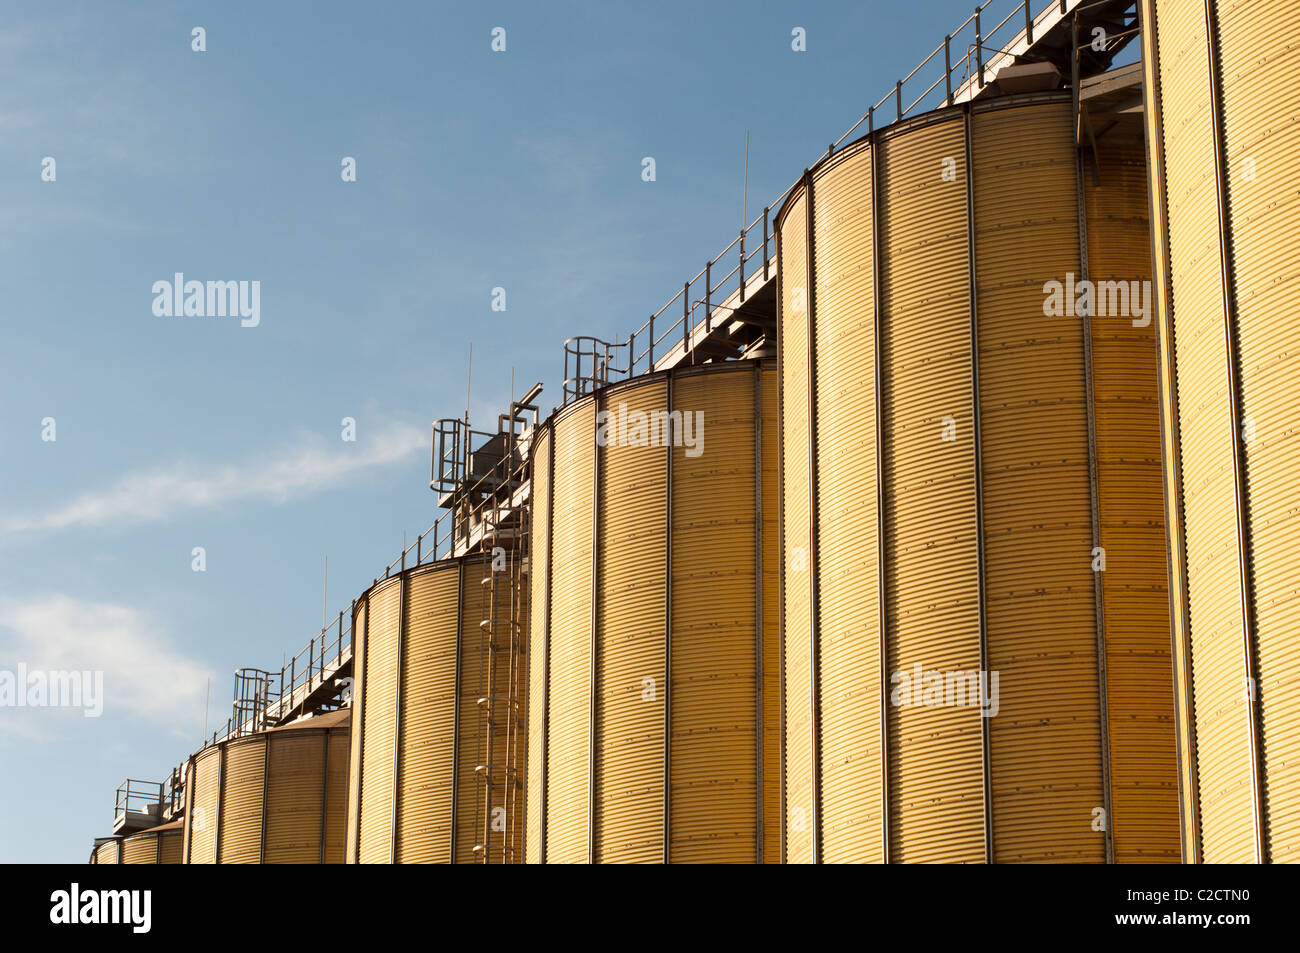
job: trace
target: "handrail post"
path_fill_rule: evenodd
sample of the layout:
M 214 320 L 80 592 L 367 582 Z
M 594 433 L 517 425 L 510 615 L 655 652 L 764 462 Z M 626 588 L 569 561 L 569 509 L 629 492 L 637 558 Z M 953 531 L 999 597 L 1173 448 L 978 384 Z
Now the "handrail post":
M 705 307 L 705 323 L 706 335 L 711 329 L 711 272 L 712 260 L 706 262 L 705 276 L 706 280 Z
M 978 84 L 981 89 L 984 87 L 984 72 L 982 40 L 981 19 L 980 15 L 981 7 L 977 6 L 975 12 L 976 52 L 976 58 L 978 74 Z
M 683 340 L 684 358 L 689 349 L 690 325 L 689 290 L 689 282 L 685 282 L 683 290 Z
M 1033 17 L 1030 8 L 1030 0 L 1024 0 L 1023 4 L 1025 15 L 1026 33 L 1027 45 L 1033 45 Z
M 309 687 L 313 677 L 314 652 L 315 646 L 315 638 L 313 637 L 309 644 L 308 666 L 307 673 L 306 683 Z
M 648 369 L 649 373 L 654 371 L 654 348 L 655 340 L 654 325 L 655 315 L 652 313 L 649 320 L 649 344 Z
M 897 120 L 901 122 L 902 116 L 901 95 L 902 85 L 902 81 L 900 80 L 896 82 L 896 104 Z
M 745 299 L 745 241 L 746 229 L 743 224 L 739 240 L 739 293 L 742 304 Z
M 948 106 L 953 106 L 953 99 L 951 77 L 950 46 L 951 35 L 945 35 L 944 42 L 945 70 L 946 96 L 946 102 Z
M 769 224 L 768 220 L 769 216 L 770 208 L 765 206 L 763 212 L 763 233 L 764 237 L 763 246 L 763 273 L 765 283 L 769 278 Z

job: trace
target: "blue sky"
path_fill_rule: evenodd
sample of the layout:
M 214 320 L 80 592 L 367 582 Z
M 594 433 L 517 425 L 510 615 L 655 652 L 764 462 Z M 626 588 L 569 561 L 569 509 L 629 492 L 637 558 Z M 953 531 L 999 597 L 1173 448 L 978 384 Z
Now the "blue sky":
M 622 339 L 734 237 L 740 225 L 745 134 L 750 131 L 749 205 L 751 218 L 969 14 L 973 2 L 748 3 L 61 3 L 10 7 L 0 27 L 0 666 L 104 670 L 104 714 L 0 707 L 0 861 L 81 862 L 111 823 L 113 791 L 124 777 L 160 779 L 200 743 L 206 682 L 212 677 L 212 724 L 226 720 L 235 667 L 277 668 L 320 628 L 323 558 L 328 555 L 331 617 L 438 515 L 427 483 L 430 421 L 464 412 L 466 351 L 474 344 L 472 420 L 488 430 L 511 394 L 542 380 L 544 408 L 558 403 L 564 338 L 581 333 Z M 261 281 L 261 324 L 242 328 L 237 318 L 155 317 L 151 285 L 181 271 L 190 279 Z M 342 157 L 356 157 L 357 182 L 340 180 Z M 357 420 L 357 441 L 341 440 L 341 418 Z M 490 50 L 493 27 L 506 28 L 506 52 Z M 807 30 L 807 52 L 791 50 L 792 28 Z M 505 287 L 507 311 L 491 310 L 492 288 Z M 191 51 L 193 27 L 206 29 L 206 52 Z M 191 571 L 193 547 L 206 549 L 206 572 Z M 656 160 L 656 181 L 641 180 L 644 156 Z M 55 158 L 56 181 L 41 181 L 44 157 Z M 55 418 L 56 441 L 41 440 L 45 417 Z

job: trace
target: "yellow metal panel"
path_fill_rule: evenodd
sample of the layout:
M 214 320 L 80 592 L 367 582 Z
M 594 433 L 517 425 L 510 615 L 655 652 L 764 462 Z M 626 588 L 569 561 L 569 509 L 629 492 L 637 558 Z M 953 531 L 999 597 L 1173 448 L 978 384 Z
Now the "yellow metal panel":
M 875 478 L 876 441 L 875 318 L 872 149 L 864 146 L 841 158 L 814 182 L 814 208 L 818 479 L 818 588 L 821 593 L 819 619 L 822 861 L 828 862 L 880 862 L 883 858 L 878 532 L 877 482 Z
M 967 216 L 967 174 L 963 124 L 953 119 L 884 139 L 879 160 L 883 454 L 885 509 L 886 670 L 890 686 L 888 764 L 890 859 L 895 862 L 977 862 L 984 859 L 982 723 L 977 706 L 920 704 L 901 678 L 934 671 L 976 672 L 980 668 L 978 567 Z M 870 339 L 860 333 L 857 347 L 870 354 Z M 865 498 L 867 487 L 857 486 L 853 495 Z M 874 615 L 877 609 L 864 601 L 862 611 Z M 879 690 L 874 679 L 867 688 L 873 698 Z
M 1202 860 L 1213 863 L 1254 861 L 1248 706 L 1243 688 L 1245 677 L 1232 451 L 1233 425 L 1227 390 L 1228 374 L 1218 210 L 1204 7 L 1200 4 L 1159 2 L 1158 36 L 1172 304 L 1188 597 Z
M 367 600 L 363 598 L 356 602 L 353 614 L 353 716 L 351 720 L 346 793 L 345 863 L 358 863 L 360 817 L 359 813 L 362 772 L 363 732 L 365 721 L 364 695 L 365 691 L 365 638 L 367 610 Z
M 140 833 L 123 838 L 121 842 L 121 864 L 157 864 L 158 834 Z
M 191 761 L 191 772 L 188 808 L 185 823 L 188 856 L 185 863 L 193 864 L 210 864 L 216 861 L 216 826 L 218 814 L 220 757 L 221 749 L 215 745 L 197 754 Z
M 779 455 L 778 376 L 774 364 L 766 363 L 760 371 L 761 405 L 760 451 L 761 469 L 760 479 L 762 520 L 761 528 L 762 596 L 762 643 L 763 661 L 762 700 L 763 858 L 765 863 L 781 863 L 780 847 L 783 818 L 781 813 L 780 630 L 779 582 L 781 565 L 779 505 Z
M 402 863 L 425 862 L 449 863 L 451 856 L 451 818 L 455 700 L 457 615 L 459 602 L 459 564 L 450 563 L 409 571 L 405 630 L 403 634 L 398 836 L 398 861 Z
M 325 864 L 340 864 L 344 862 L 350 773 L 349 766 L 349 755 L 351 744 L 351 732 L 350 728 L 330 730 L 327 761 L 326 784 Z
M 374 588 L 369 595 L 369 617 L 366 638 L 366 681 L 363 708 L 363 746 L 361 772 L 359 851 L 359 863 L 387 863 L 390 859 L 391 840 L 398 639 L 399 580 L 393 579 Z
M 183 833 L 180 829 L 160 833 L 156 835 L 161 841 L 161 856 L 157 863 L 164 864 L 182 864 L 182 855 Z
M 1295 24 L 1295 4 L 1284 0 L 1222 1 L 1217 6 L 1223 92 L 1223 110 L 1242 407 L 1244 422 L 1247 514 L 1263 759 L 1262 797 L 1268 860 L 1300 863 L 1300 505 L 1300 337 L 1300 142 L 1300 112 L 1295 93 L 1295 78 L 1300 69 L 1300 39 Z
M 811 709 L 810 531 L 809 437 L 808 366 L 809 352 L 808 323 L 807 196 L 802 187 L 796 189 L 780 222 L 778 346 L 780 354 L 781 394 L 782 616 L 784 703 L 785 860 L 790 863 L 813 863 L 812 846 L 813 821 L 812 782 L 813 759 Z
M 324 805 L 324 761 L 327 739 L 324 731 L 284 731 L 267 734 L 266 741 L 270 744 L 268 773 L 264 864 L 318 864 L 321 856 L 322 812 Z
M 543 772 L 546 694 L 545 676 L 548 648 L 547 613 L 549 608 L 547 585 L 550 562 L 550 470 L 551 436 L 549 428 L 536 435 L 533 451 L 533 470 L 531 491 L 530 568 L 531 589 L 528 644 L 529 684 L 527 715 L 528 751 L 526 778 L 526 861 L 533 864 L 541 862 L 541 835 L 545 779 Z
M 589 402 L 566 413 L 554 423 L 555 483 L 551 567 L 551 640 L 547 807 L 547 862 L 580 864 L 588 859 L 589 791 L 590 664 L 592 643 L 592 565 L 595 407 Z
M 1155 322 L 1119 314 L 1094 318 L 1091 329 L 1095 432 L 1097 445 L 1101 540 L 1107 556 L 1104 585 L 1108 725 L 1111 789 L 1111 828 L 1116 862 L 1177 862 L 1180 858 L 1178 801 L 1160 448 Z M 1129 144 L 1109 143 L 1097 155 L 1099 181 L 1085 173 L 1089 275 L 1094 282 L 1139 282 L 1152 280 L 1145 151 L 1141 140 Z M 1140 310 L 1130 299 L 1131 312 Z
M 671 670 L 667 701 L 671 708 L 669 830 L 671 862 L 753 862 L 756 856 L 757 782 L 755 515 L 755 388 L 752 368 L 734 363 L 698 374 L 680 374 L 673 381 L 673 409 L 683 415 L 703 413 L 703 424 L 696 426 L 697 447 L 674 446 L 672 464 Z M 736 500 L 738 505 L 721 505 L 719 500 Z
M 226 744 L 225 768 L 222 780 L 218 859 L 221 864 L 260 863 L 266 764 L 266 736 L 256 736 Z
M 459 699 L 460 715 L 456 730 L 458 741 L 456 772 L 457 797 L 455 863 L 475 863 L 477 858 L 475 846 L 482 841 L 483 811 L 482 790 L 476 768 L 484 761 L 479 745 L 479 699 L 486 696 L 481 679 L 484 670 L 480 624 L 485 617 L 480 604 L 480 583 L 487 570 L 483 565 L 467 562 L 464 567 L 460 597 L 461 634 L 460 639 L 461 662 Z
M 115 838 L 100 844 L 94 851 L 95 864 L 118 864 L 124 862 L 122 858 L 123 852 L 121 841 Z
M 999 711 L 989 722 L 995 859 L 999 861 L 1102 862 L 1105 858 L 1105 833 L 1093 829 L 1094 808 L 1103 806 L 1096 602 L 1093 573 L 1085 345 L 1080 318 L 1044 315 L 1045 282 L 1080 279 L 1076 158 L 1070 105 L 1061 103 L 977 113 L 973 118 L 975 250 L 980 359 L 980 423 L 986 556 L 987 665 L 1000 679 Z
M 599 734 L 595 757 L 595 860 L 599 863 L 662 862 L 663 856 L 665 653 L 665 602 L 667 453 L 664 430 L 668 403 L 666 382 L 658 378 L 611 392 L 601 403 L 609 424 L 601 454 L 598 530 L 596 722 Z

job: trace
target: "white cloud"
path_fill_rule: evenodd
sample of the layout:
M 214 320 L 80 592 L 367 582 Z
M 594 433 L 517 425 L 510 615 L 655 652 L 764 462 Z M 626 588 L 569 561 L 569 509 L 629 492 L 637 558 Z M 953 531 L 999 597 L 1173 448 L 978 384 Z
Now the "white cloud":
M 201 710 L 209 672 L 202 664 L 176 652 L 145 613 L 124 605 L 84 601 L 62 594 L 54 594 L 28 600 L 0 599 L 0 651 L 5 669 L 14 670 L 22 662 L 29 671 L 80 671 L 103 672 L 103 710 L 106 715 L 126 712 L 172 725 Z M 22 729 L 14 721 L 15 712 L 2 712 L 5 727 Z
M 356 443 L 312 434 L 299 441 L 298 445 L 277 455 L 250 458 L 240 463 L 202 466 L 181 463 L 125 475 L 105 491 L 86 493 L 67 504 L 36 516 L 11 517 L 6 524 L 10 531 L 45 530 L 164 520 L 182 511 L 238 502 L 260 500 L 280 503 L 335 486 L 361 471 L 398 463 L 430 445 L 426 432 L 406 424 L 388 425 L 367 439 L 365 421 L 361 420 Z

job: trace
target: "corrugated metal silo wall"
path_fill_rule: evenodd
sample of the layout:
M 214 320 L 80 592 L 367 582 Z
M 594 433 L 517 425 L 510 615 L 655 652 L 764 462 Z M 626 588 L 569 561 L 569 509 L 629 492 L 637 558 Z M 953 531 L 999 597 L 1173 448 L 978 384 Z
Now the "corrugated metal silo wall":
M 504 766 L 508 760 L 506 720 L 498 719 L 489 750 L 484 709 L 479 700 L 505 694 L 510 658 L 506 648 L 497 653 L 495 686 L 490 666 L 484 665 L 486 601 L 491 598 L 492 564 L 488 558 L 470 557 L 412 568 L 375 586 L 358 600 L 354 626 L 358 636 L 351 798 L 347 856 L 350 863 L 471 863 L 481 861 L 484 830 L 490 834 L 488 857 L 493 864 L 522 855 L 522 824 L 509 824 L 500 812 L 506 808 Z M 497 586 L 497 616 L 510 612 L 509 584 Z M 478 767 L 495 764 L 491 804 Z
M 122 847 L 120 838 L 113 838 L 107 840 L 95 847 L 92 853 L 92 864 L 117 864 L 122 863 Z
M 1167 495 L 1184 817 L 1184 847 L 1189 860 L 1209 862 L 1295 861 L 1300 854 L 1300 564 L 1300 512 L 1297 506 L 1297 419 L 1300 415 L 1300 287 L 1295 266 L 1300 257 L 1300 106 L 1294 80 L 1300 66 L 1300 30 L 1293 4 L 1279 0 L 1197 3 L 1146 0 L 1142 4 L 1153 205 Z
M 776 484 L 776 373 L 770 365 L 742 362 L 646 376 L 604 390 L 563 410 L 544 426 L 533 449 L 532 586 L 528 862 L 775 862 L 779 852 L 779 778 L 776 773 L 778 710 L 776 548 L 758 529 L 776 530 L 776 491 L 757 482 L 759 475 Z M 700 443 L 686 444 L 679 421 L 698 410 L 704 414 Z M 669 451 L 658 422 L 671 413 L 679 440 Z
M 182 853 L 183 829 L 178 826 L 171 829 L 156 831 L 145 831 L 122 838 L 121 843 L 121 862 L 125 864 L 181 864 Z
M 188 802 L 185 821 L 183 854 L 185 863 L 340 863 L 345 818 L 349 728 L 345 717 L 340 725 L 315 726 L 305 723 L 220 742 L 191 757 L 186 768 Z
M 1154 340 L 1125 315 L 1084 318 L 1046 313 L 1047 282 L 1148 278 L 1150 257 L 1140 252 L 1147 208 L 1136 146 L 1101 152 L 1097 181 L 1081 175 L 1069 100 L 1052 93 L 941 111 L 865 137 L 810 173 L 780 213 L 784 704 L 787 861 L 915 862 L 1177 860 L 1178 852 L 1166 596 L 1163 580 Z M 982 718 L 977 685 L 997 677 L 997 714 Z M 1094 545 L 1106 548 L 1107 570 L 1094 577 Z

